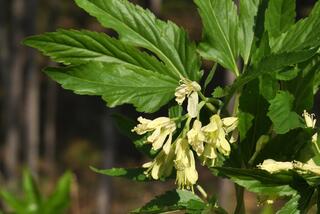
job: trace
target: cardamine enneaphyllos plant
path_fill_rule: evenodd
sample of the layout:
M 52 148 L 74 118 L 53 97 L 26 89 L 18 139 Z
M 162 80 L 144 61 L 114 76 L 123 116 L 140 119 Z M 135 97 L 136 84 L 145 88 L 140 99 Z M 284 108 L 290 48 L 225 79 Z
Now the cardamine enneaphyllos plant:
M 134 139 L 135 146 L 152 160 L 139 168 L 131 169 L 118 168 L 102 170 L 93 169 L 97 172 L 111 176 L 125 177 L 136 181 L 163 180 L 175 179 L 177 189 L 159 196 L 146 205 L 134 211 L 136 213 L 159 213 L 168 211 L 183 210 L 188 213 L 227 213 L 213 197 L 209 197 L 198 181 L 197 163 L 204 165 L 216 176 L 227 178 L 235 183 L 237 202 L 235 213 L 245 213 L 243 195 L 244 189 L 256 193 L 266 199 L 269 204 L 277 198 L 284 198 L 288 202 L 276 213 L 307 213 L 314 205 L 320 210 L 320 154 L 315 115 L 309 113 L 314 108 L 314 98 L 320 87 L 320 3 L 317 2 L 308 17 L 296 22 L 295 0 L 240 0 L 238 9 L 233 0 L 193 0 L 203 22 L 203 39 L 197 44 L 190 40 L 185 30 L 171 22 L 158 19 L 150 12 L 125 0 L 75 0 L 76 4 L 93 16 L 105 27 L 116 31 L 120 37 L 114 38 L 102 33 L 80 30 L 61 30 L 27 38 L 23 43 L 39 50 L 53 60 L 67 66 L 46 68 L 44 72 L 64 88 L 82 95 L 99 95 L 111 107 L 132 103 L 138 112 L 153 113 L 162 108 L 168 108 L 168 114 L 158 118 L 138 118 L 138 122 L 125 132 Z M 207 85 L 215 80 L 215 71 L 218 66 L 235 75 L 235 81 L 224 88 L 218 87 L 209 93 L 206 89 Z M 204 73 L 201 69 L 201 58 L 214 62 L 211 71 Z M 227 107 L 233 97 L 233 110 L 229 114 Z M 126 123 L 125 127 L 133 122 L 121 116 L 122 123 Z

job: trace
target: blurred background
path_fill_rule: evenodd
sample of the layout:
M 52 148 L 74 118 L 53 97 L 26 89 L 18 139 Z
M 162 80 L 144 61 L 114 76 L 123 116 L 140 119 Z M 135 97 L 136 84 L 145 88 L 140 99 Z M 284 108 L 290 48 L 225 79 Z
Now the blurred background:
M 133 167 L 138 166 L 147 161 L 146 157 L 140 155 L 135 149 L 132 143 L 118 131 L 112 115 L 123 114 L 135 120 L 139 116 L 131 106 L 124 106 L 109 110 L 99 97 L 80 96 L 64 90 L 44 75 L 40 70 L 46 66 L 55 64 L 31 49 L 21 45 L 22 39 L 28 36 L 54 30 L 58 28 L 83 28 L 91 30 L 112 33 L 102 28 L 96 20 L 77 7 L 72 0 L 0 0 L 0 141 L 0 188 L 5 187 L 18 195 L 22 193 L 20 186 L 22 169 L 28 166 L 39 185 L 41 192 L 48 195 L 52 190 L 57 180 L 66 170 L 70 170 L 75 174 L 71 187 L 71 201 L 68 213 L 82 214 L 93 213 L 101 214 L 118 213 L 125 213 L 144 204 L 155 196 L 175 187 L 173 180 L 166 183 L 155 182 L 146 184 L 138 183 L 121 179 L 115 179 L 96 174 L 90 170 L 89 165 L 99 168 L 122 167 Z M 190 34 L 191 38 L 197 41 L 201 39 L 201 22 L 192 0 L 135 0 L 133 2 L 151 10 L 164 20 L 169 19 L 184 27 Z M 219 195 L 220 204 L 231 212 L 235 204 L 233 186 L 226 181 L 214 178 L 206 169 L 199 166 L 201 176 L 199 183 L 211 194 Z M 298 17 L 303 17 L 307 15 L 315 1 L 309 0 L 300 0 L 297 7 Z M 259 213 L 255 195 L 246 194 L 248 213 Z M 226 73 L 218 71 L 219 80 L 214 84 L 221 85 L 231 80 Z M 6 205 L 0 200 L 0 210 L 6 210 Z M 207 71 L 212 64 L 206 62 L 203 69 Z M 153 118 L 153 114 L 146 117 Z

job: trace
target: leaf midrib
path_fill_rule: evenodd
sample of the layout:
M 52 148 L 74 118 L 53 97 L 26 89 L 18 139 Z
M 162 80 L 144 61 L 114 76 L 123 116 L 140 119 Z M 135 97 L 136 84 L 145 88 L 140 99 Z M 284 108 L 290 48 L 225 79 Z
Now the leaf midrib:
M 182 75 L 177 68 L 165 54 L 159 49 L 149 41 L 134 30 L 128 25 L 121 20 L 116 17 L 115 17 L 108 11 L 104 9 L 99 7 L 95 4 L 90 1 L 88 1 L 89 3 L 93 5 L 97 8 L 105 13 L 113 19 L 117 20 L 117 22 L 119 22 L 127 29 L 132 32 L 136 35 L 141 39 L 142 37 L 142 41 L 143 41 L 149 45 L 151 47 L 144 47 L 150 49 L 150 51 L 153 51 L 160 56 L 158 57 L 160 58 L 165 62 L 169 64 L 169 65 L 180 79 L 183 77 Z M 157 26 L 157 25 L 155 22 L 154 24 Z M 102 19 L 100 18 L 96 17 L 99 19 Z M 107 26 L 105 27 L 109 27 L 111 26 Z M 114 30 L 116 30 L 115 28 Z
M 217 22 L 218 27 L 222 34 L 224 40 L 227 45 L 227 49 L 229 53 L 230 53 L 232 57 L 232 61 L 234 68 L 233 68 L 235 72 L 239 72 L 238 71 L 235 61 L 235 57 L 233 53 L 229 43 L 224 32 L 221 27 L 219 22 L 216 20 L 218 20 L 212 5 L 211 1 L 209 1 L 210 8 L 215 19 L 216 24 Z

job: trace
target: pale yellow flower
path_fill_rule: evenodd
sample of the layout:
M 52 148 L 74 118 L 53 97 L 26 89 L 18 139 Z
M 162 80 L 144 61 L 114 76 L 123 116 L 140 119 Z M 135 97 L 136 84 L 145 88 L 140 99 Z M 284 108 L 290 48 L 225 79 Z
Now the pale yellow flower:
M 267 171 L 272 174 L 272 173 L 276 173 L 282 171 L 294 170 L 294 166 L 292 162 L 284 162 L 276 161 L 272 159 L 266 159 L 268 160 L 264 160 L 263 163 L 258 165 L 257 167 L 263 170 Z
M 305 109 L 303 113 L 304 114 L 302 114 L 305 120 L 306 126 L 309 128 L 313 128 L 314 130 L 316 123 L 315 115 L 313 114 L 309 114 Z M 318 134 L 316 132 L 312 137 L 311 142 L 312 140 L 312 142 L 315 146 L 318 152 L 320 152 L 317 142 L 318 138 Z
M 319 176 L 320 176 L 320 166 L 316 165 L 313 161 L 308 161 L 308 163 L 303 163 L 298 161 L 294 161 L 294 167 L 299 174 L 307 174 L 311 173 L 316 175 Z
M 184 77 L 181 81 L 180 79 L 180 85 L 176 88 L 175 92 L 176 102 L 181 106 L 187 96 L 188 100 L 188 107 L 187 105 L 188 114 L 193 118 L 197 116 L 198 112 L 198 94 L 197 92 L 201 90 L 201 87 L 197 82 L 189 80 L 185 78 Z
M 195 120 L 193 124 L 193 125 L 192 129 L 188 131 L 187 136 L 188 141 L 190 145 L 191 145 L 193 149 L 197 154 L 198 156 L 202 155 L 202 154 L 204 150 L 204 143 L 205 137 L 202 131 L 201 130 L 202 125 L 200 121 L 199 120 Z
M 153 161 L 143 164 L 143 168 L 148 168 L 145 173 L 148 175 L 151 175 L 152 178 L 156 180 L 160 178 L 164 178 L 170 176 L 172 172 L 174 163 L 173 163 L 175 155 L 175 147 L 170 143 L 172 142 L 167 142 L 164 146 L 162 151 L 160 151 Z
M 306 126 L 309 128 L 315 128 L 316 120 L 314 117 L 316 116 L 313 114 L 309 114 L 305 109 L 303 113 L 304 114 L 302 114 L 305 120 Z
M 237 128 L 238 124 L 238 118 L 236 117 L 225 117 L 227 118 L 223 118 L 222 121 L 226 134 L 227 134 L 233 131 Z
M 204 134 L 206 139 L 205 140 L 208 144 L 212 144 L 219 152 L 226 156 L 230 155 L 231 148 L 229 143 L 226 139 L 226 133 L 223 122 L 218 114 L 214 115 L 210 118 L 210 123 L 206 126 L 203 127 L 202 130 Z
M 176 129 L 176 125 L 174 121 L 167 117 L 161 117 L 157 118 L 154 120 L 150 120 L 140 117 L 139 116 L 138 121 L 141 123 L 132 129 L 133 132 L 135 132 L 140 135 L 144 134 L 148 132 L 153 132 L 147 139 L 147 143 L 152 143 L 153 149 L 156 150 L 160 149 L 162 147 L 166 140 L 171 143 L 172 139 L 172 135 L 173 133 Z
M 203 166 L 204 165 L 207 165 L 213 167 L 215 163 L 215 161 L 217 157 L 217 152 L 215 147 L 213 146 L 215 145 L 209 144 L 205 144 L 204 149 L 204 151 L 201 157 L 202 161 Z
M 195 161 L 193 153 L 190 149 L 189 146 L 187 139 L 183 138 L 179 138 L 176 143 L 176 150 L 175 148 L 176 157 L 174 161 L 174 164 L 177 172 L 176 177 L 176 183 L 178 187 L 178 188 L 182 189 L 186 188 L 189 189 L 193 189 L 193 185 L 197 182 L 198 178 L 198 174 L 196 170 Z

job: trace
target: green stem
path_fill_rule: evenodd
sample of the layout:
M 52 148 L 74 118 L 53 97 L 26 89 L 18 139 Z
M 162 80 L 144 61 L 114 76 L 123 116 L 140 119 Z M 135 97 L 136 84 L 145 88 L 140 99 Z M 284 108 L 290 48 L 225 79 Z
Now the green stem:
M 235 214 L 245 214 L 245 210 L 244 195 L 244 188 L 236 184 L 235 185 L 235 189 L 236 193 L 237 203 L 234 213 Z
M 204 96 L 201 92 L 200 90 L 198 93 L 201 99 L 206 102 L 205 105 L 208 109 L 215 113 L 217 112 L 217 110 L 215 106 L 208 102 L 209 99 Z

